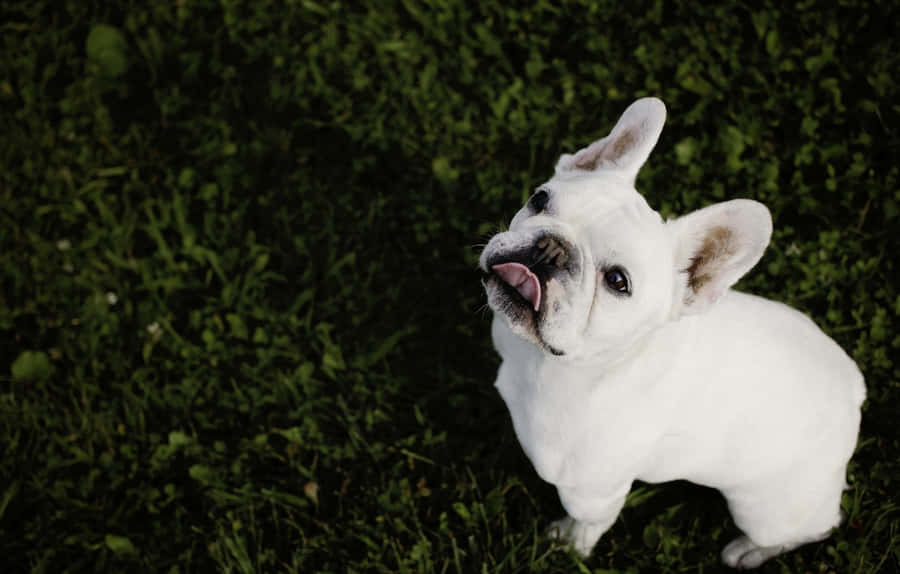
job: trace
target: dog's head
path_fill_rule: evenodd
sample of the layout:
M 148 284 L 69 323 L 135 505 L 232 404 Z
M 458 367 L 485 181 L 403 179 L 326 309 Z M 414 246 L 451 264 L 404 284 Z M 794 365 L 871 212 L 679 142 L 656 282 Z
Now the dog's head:
M 735 200 L 713 205 L 674 220 L 664 221 L 634 188 L 635 177 L 659 138 L 665 118 L 665 107 L 660 100 L 646 97 L 630 105 L 608 136 L 573 154 L 564 154 L 558 161 L 553 178 L 538 187 L 526 205 L 514 216 L 508 230 L 493 236 L 481 255 L 480 266 L 487 276 L 484 282 L 490 307 L 504 318 L 513 332 L 553 355 L 571 357 L 623 353 L 659 326 L 682 315 L 704 311 L 758 261 L 770 239 L 772 224 L 767 208 L 751 200 Z

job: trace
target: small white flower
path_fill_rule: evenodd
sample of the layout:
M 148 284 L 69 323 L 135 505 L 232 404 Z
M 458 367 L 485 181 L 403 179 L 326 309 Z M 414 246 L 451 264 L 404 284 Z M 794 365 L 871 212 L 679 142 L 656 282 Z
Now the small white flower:
M 154 322 L 146 326 L 146 331 L 153 337 L 155 338 L 161 335 L 161 330 L 160 326 L 158 322 Z
M 67 239 L 62 239 L 58 241 L 57 241 L 56 245 L 58 250 L 62 251 L 66 251 L 70 249 L 71 247 L 71 242 Z
M 792 242 L 787 249 L 786 248 L 785 254 L 789 256 L 800 255 L 801 251 L 797 245 L 793 242 Z
M 116 304 L 118 300 L 117 296 L 113 291 L 112 293 L 111 291 L 106 293 L 106 299 L 109 305 L 112 306 L 116 305 Z

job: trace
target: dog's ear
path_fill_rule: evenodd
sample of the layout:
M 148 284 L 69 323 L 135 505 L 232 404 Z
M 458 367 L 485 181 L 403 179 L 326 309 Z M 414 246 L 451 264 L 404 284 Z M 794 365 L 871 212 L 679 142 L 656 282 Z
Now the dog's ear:
M 668 222 L 674 240 L 677 288 L 676 293 L 676 308 L 680 305 L 680 314 L 694 314 L 706 310 L 722 296 L 729 288 L 758 262 L 769 242 L 772 231 L 771 215 L 763 204 L 752 200 L 738 199 L 712 205 Z
M 556 173 L 576 171 L 589 171 L 605 170 L 616 171 L 633 184 L 639 170 L 645 162 L 660 136 L 666 115 L 665 105 L 657 98 L 650 97 L 637 100 L 628 107 L 608 136 L 573 154 L 563 154 L 556 165 Z

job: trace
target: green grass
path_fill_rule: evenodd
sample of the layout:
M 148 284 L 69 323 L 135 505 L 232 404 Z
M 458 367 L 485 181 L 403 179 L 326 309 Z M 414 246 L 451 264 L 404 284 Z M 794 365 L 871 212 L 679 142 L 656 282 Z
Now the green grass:
M 585 562 L 540 535 L 545 524 L 563 514 L 553 488 L 539 481 L 516 442 L 504 405 L 492 387 L 496 365 L 477 271 L 478 247 L 552 171 L 556 157 L 603 135 L 630 101 L 645 94 L 663 97 L 671 115 L 659 145 L 637 183 L 666 216 L 727 198 L 752 197 L 769 205 L 777 227 L 766 257 L 740 286 L 806 311 L 856 359 L 866 374 L 869 395 L 844 505 L 849 521 L 831 538 L 774 560 L 762 572 L 896 572 L 900 567 L 900 448 L 898 444 L 900 188 L 897 2 L 724 3 L 716 9 L 706 3 L 536 2 L 515 10 L 499 2 L 384 1 L 369 9 L 342 2 L 96 2 L 6 1 L 0 9 L 0 478 L 0 550 L 5 572 L 125 571 L 130 572 L 717 572 L 719 550 L 736 532 L 718 493 L 683 483 L 638 487 L 618 522 Z

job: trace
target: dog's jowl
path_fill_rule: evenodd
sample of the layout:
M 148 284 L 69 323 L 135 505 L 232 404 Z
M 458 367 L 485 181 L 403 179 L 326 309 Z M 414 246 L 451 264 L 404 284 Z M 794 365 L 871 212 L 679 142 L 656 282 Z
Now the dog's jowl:
M 847 464 L 856 444 L 865 389 L 861 373 L 851 359 L 806 316 L 782 304 L 729 289 L 761 258 L 773 231 L 770 213 L 760 202 L 739 199 L 720 203 L 665 222 L 634 188 L 635 177 L 661 134 L 666 109 L 660 100 L 649 98 L 632 103 L 608 136 L 558 161 L 553 175 L 514 217 L 508 230 L 493 237 L 480 257 L 489 304 L 493 311 L 493 342 L 503 360 L 495 383 L 509 409 L 518 439 L 541 477 L 555 485 L 568 517 L 551 524 L 551 532 L 568 540 L 576 550 L 586 555 L 617 517 L 634 480 L 653 482 L 683 479 L 720 489 L 743 535 L 724 547 L 722 559 L 732 567 L 750 568 L 781 552 L 825 538 L 841 520 L 840 505 Z

